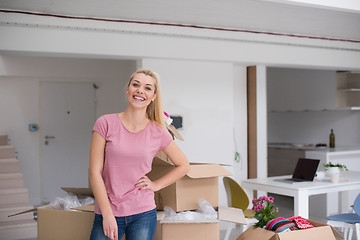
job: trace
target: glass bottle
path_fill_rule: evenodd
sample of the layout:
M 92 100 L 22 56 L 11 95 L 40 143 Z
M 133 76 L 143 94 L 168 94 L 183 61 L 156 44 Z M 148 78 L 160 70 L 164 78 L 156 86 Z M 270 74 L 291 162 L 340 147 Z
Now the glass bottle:
M 335 148 L 335 135 L 333 131 L 333 129 L 331 129 L 331 132 L 329 138 L 329 144 L 330 148 Z

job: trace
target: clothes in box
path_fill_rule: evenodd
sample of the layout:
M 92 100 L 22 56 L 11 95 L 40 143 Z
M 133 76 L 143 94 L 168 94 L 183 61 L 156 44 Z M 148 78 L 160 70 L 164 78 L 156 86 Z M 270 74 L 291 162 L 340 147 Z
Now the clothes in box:
M 253 226 L 249 227 L 246 231 L 239 236 L 236 240 L 254 240 L 252 239 L 261 240 L 305 240 L 303 239 L 310 240 L 320 240 L 318 239 L 335 240 L 337 236 L 339 238 L 343 238 L 335 229 L 328 225 L 318 222 L 311 220 L 307 220 L 315 227 L 309 229 L 297 230 L 289 232 L 276 233 L 272 231 L 261 228 L 257 228 Z

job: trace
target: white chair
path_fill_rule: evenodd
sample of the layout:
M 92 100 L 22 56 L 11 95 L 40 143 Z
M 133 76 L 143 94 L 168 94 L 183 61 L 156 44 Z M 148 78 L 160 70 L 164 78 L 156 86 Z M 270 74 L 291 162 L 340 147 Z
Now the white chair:
M 344 232 L 344 238 L 348 240 L 352 240 L 353 230 L 354 225 L 357 239 L 360 240 L 360 193 L 356 198 L 353 207 L 354 213 L 350 213 L 338 214 L 330 216 L 327 217 L 327 223 L 332 226 L 341 228 Z

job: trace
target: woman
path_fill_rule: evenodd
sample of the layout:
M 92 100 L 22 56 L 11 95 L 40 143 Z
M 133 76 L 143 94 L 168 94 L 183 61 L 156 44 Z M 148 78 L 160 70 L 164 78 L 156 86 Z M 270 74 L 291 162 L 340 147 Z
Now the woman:
M 125 232 L 126 240 L 142 240 L 153 239 L 156 227 L 156 208 L 153 193 L 173 183 L 185 175 L 189 170 L 190 166 L 183 152 L 177 147 L 170 134 L 165 127 L 164 116 L 162 109 L 159 82 L 159 78 L 154 72 L 144 69 L 139 69 L 131 77 L 126 89 L 128 105 L 125 111 L 118 114 L 110 114 L 102 116 L 97 120 L 94 126 L 90 152 L 90 165 L 89 170 L 90 182 L 95 198 L 95 217 L 90 239 L 94 240 L 107 239 L 115 240 L 120 239 Z M 158 151 L 164 151 L 169 157 L 176 168 L 157 180 L 152 181 L 145 175 L 151 170 L 152 160 Z

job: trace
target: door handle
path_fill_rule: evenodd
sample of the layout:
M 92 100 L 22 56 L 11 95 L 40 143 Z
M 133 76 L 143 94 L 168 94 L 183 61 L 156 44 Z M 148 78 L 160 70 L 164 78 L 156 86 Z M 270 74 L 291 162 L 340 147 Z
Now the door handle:
M 47 140 L 51 139 L 55 139 L 55 136 L 45 136 L 45 145 L 48 145 L 49 143 L 49 141 Z

